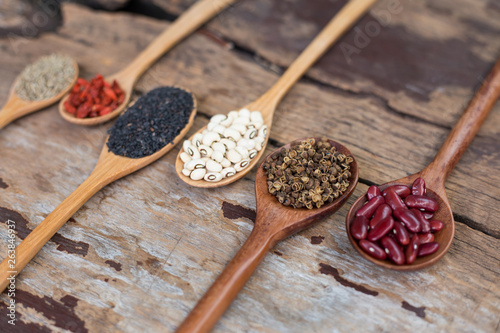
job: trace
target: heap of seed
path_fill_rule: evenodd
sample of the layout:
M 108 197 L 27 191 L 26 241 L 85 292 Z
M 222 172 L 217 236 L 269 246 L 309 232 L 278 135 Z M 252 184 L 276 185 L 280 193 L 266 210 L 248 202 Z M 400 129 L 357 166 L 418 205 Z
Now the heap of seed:
M 31 101 L 37 101 L 49 99 L 57 95 L 70 85 L 75 76 L 75 69 L 73 65 L 73 61 L 69 56 L 56 54 L 52 54 L 41 58 L 34 63 L 26 67 L 20 75 L 15 86 L 15 92 L 18 97 L 24 100 Z
M 108 131 L 109 135 L 109 139 L 107 143 L 108 149 L 115 154 L 131 158 L 140 158 L 151 155 L 158 151 L 174 140 L 179 134 L 189 121 L 189 118 L 194 106 L 194 102 L 192 94 L 181 89 L 170 87 L 162 87 L 152 90 L 137 100 L 135 104 L 128 109 L 116 122 Z
M 269 193 L 277 197 L 278 201 L 284 205 L 296 208 L 319 208 L 323 205 L 331 202 L 343 194 L 349 186 L 350 170 L 350 164 L 353 160 L 352 156 L 347 156 L 339 152 L 324 138 L 318 142 L 313 138 L 292 144 L 291 148 L 283 148 L 267 157 L 263 165 L 267 180 L 268 189 Z

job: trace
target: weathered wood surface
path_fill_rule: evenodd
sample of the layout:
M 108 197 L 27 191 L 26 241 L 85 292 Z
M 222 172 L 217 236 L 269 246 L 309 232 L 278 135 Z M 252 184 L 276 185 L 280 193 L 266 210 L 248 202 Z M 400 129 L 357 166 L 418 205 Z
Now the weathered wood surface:
M 7 325 L 7 296 L 2 294 L 0 332 L 147 332 L 174 331 L 250 234 L 254 217 L 253 172 L 233 185 L 215 190 L 188 188 L 175 175 L 174 162 L 176 150 L 156 163 L 105 188 L 84 205 L 20 275 L 17 284 L 17 326 Z M 321 223 L 279 244 L 261 265 L 214 330 L 218 332 L 447 331 L 472 332 L 498 332 L 500 328 L 500 273 L 499 176 L 500 107 L 499 103 L 447 181 L 447 191 L 458 223 L 455 239 L 450 251 L 439 264 L 420 272 L 400 273 L 377 268 L 362 259 L 351 247 L 345 233 L 344 220 L 349 205 Z M 362 180 L 348 205 L 372 183 L 380 183 L 418 171 L 429 163 L 480 82 L 500 53 L 498 3 L 494 1 L 434 1 L 402 2 L 403 10 L 348 63 L 337 45 L 281 103 L 274 118 L 271 149 L 301 136 L 327 135 L 349 147 L 358 160 Z M 167 54 L 141 79 L 137 87 L 138 95 L 160 85 L 178 85 L 188 87 L 197 95 L 200 114 L 190 134 L 207 122 L 208 116 L 247 104 L 265 91 L 278 76 L 273 70 L 286 67 L 343 2 L 309 1 L 244 0 L 210 23 L 208 29 L 224 39 L 218 40 L 205 32 L 196 34 Z M 0 221 L 15 220 L 20 241 L 87 177 L 94 166 L 110 124 L 93 128 L 78 127 L 61 120 L 55 106 L 16 121 L 0 132 Z M 0 104 L 4 103 L 12 81 L 28 62 L 55 50 L 70 54 L 79 62 L 83 77 L 114 72 L 121 68 L 167 26 L 168 22 L 122 13 L 105 13 L 66 3 L 63 8 L 64 24 L 56 33 L 46 33 L 35 39 L 0 39 Z M 191 1 L 170 1 L 167 9 L 178 15 Z M 3 222 L 0 231 L 1 259 L 6 257 L 7 227 Z M 388 9 L 387 3 L 381 0 L 374 11 Z M 342 40 L 354 45 L 352 32 Z M 364 29 L 370 17 L 356 25 Z M 226 42 L 241 46 L 229 50 Z

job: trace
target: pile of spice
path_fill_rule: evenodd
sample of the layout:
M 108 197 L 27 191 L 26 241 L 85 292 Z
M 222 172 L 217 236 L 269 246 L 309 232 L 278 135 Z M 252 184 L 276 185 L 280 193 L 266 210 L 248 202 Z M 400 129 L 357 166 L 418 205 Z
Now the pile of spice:
M 352 156 L 347 156 L 337 151 L 335 147 L 325 138 L 318 142 L 313 138 L 297 143 L 293 143 L 290 148 L 283 148 L 267 157 L 263 165 L 267 180 L 268 189 L 269 193 L 277 197 L 278 201 L 284 205 L 296 208 L 319 208 L 325 204 L 330 203 L 344 193 L 349 186 L 350 170 L 350 164 L 353 160 Z
M 182 174 L 194 180 L 203 180 L 216 183 L 224 178 L 230 177 L 243 170 L 250 164 L 250 160 L 256 157 L 259 151 L 263 148 L 266 141 L 267 131 L 261 112 L 244 109 L 237 111 L 231 111 L 227 115 L 221 114 L 213 116 L 204 131 L 195 135 L 192 140 L 186 140 L 183 144 L 183 152 L 179 155 L 184 164 Z
M 73 114 L 78 118 L 91 118 L 105 115 L 110 113 L 125 101 L 125 94 L 115 79 L 112 84 L 112 85 L 105 81 L 102 75 L 99 74 L 89 82 L 82 78 L 78 78 L 67 99 L 64 103 L 64 107 L 67 112 Z
M 442 221 L 432 219 L 439 206 L 437 201 L 427 196 L 424 178 L 419 178 L 414 181 L 411 188 L 405 185 L 396 185 L 386 188 L 382 193 L 377 186 L 371 186 L 366 193 L 368 201 L 356 212 L 356 216 L 350 226 L 351 235 L 359 241 L 359 246 L 369 255 L 380 260 L 389 259 L 397 265 L 412 264 L 416 258 L 432 254 L 438 250 L 439 244 L 434 241 L 434 232 L 440 231 L 444 225 Z
M 123 115 L 119 117 L 115 123 L 108 131 L 109 135 L 109 139 L 107 143 L 108 149 L 115 154 L 131 158 L 140 158 L 151 155 L 158 151 L 174 140 L 179 134 L 189 121 L 190 116 L 194 107 L 194 102 L 192 94 L 181 89 L 172 87 L 161 87 L 152 90 L 137 100 L 135 104 L 129 108 Z
M 27 66 L 19 76 L 15 86 L 15 92 L 18 97 L 24 100 L 31 101 L 37 101 L 49 99 L 57 95 L 63 91 L 70 85 L 76 75 L 76 70 L 74 66 L 74 62 L 69 56 L 56 54 L 42 57 L 32 64 Z

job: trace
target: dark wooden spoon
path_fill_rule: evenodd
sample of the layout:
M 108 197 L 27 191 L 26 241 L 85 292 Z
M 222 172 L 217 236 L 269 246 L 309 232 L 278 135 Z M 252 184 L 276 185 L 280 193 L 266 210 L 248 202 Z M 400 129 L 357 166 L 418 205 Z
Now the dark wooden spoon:
M 379 260 L 370 256 L 361 249 L 350 233 L 350 225 L 354 219 L 356 211 L 367 201 L 366 195 L 362 196 L 352 205 L 346 218 L 346 228 L 350 241 L 357 251 L 366 259 L 378 265 L 395 270 L 408 271 L 424 268 L 432 265 L 442 258 L 450 247 L 454 236 L 455 228 L 451 206 L 446 195 L 444 183 L 450 173 L 478 131 L 493 105 L 500 95 L 500 59 L 499 59 L 482 85 L 471 101 L 466 110 L 452 130 L 432 162 L 423 170 L 415 174 L 378 186 L 382 190 L 390 186 L 398 184 L 411 186 L 414 180 L 419 177 L 425 179 L 428 196 L 438 201 L 440 207 L 433 218 L 444 222 L 444 228 L 435 234 L 435 241 L 439 243 L 439 249 L 431 255 L 418 258 L 411 265 L 397 265 L 385 260 Z
M 351 174 L 349 187 L 341 196 L 329 204 L 319 208 L 309 210 L 305 208 L 296 209 L 282 205 L 277 199 L 268 192 L 267 185 L 267 179 L 261 164 L 256 175 L 255 186 L 257 210 L 257 215 L 254 228 L 246 242 L 207 292 L 177 330 L 177 332 L 208 332 L 217 322 L 219 318 L 225 311 L 269 250 L 279 241 L 310 226 L 341 208 L 352 193 L 358 182 L 358 166 L 353 156 L 350 170 Z M 330 144 L 343 154 L 352 156 L 351 152 L 345 147 L 336 141 L 329 140 Z M 283 147 L 289 148 L 291 143 Z

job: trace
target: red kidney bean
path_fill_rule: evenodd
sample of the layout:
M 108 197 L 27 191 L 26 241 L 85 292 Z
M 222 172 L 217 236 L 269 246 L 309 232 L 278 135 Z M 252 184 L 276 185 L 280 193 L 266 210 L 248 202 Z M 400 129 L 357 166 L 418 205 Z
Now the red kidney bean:
M 441 221 L 435 220 L 431 220 L 429 221 L 431 229 L 434 232 L 440 231 L 444 226 L 444 223 Z
M 351 234 L 355 239 L 361 240 L 366 238 L 368 233 L 368 219 L 364 216 L 357 216 L 353 221 L 350 228 Z
M 385 204 L 381 204 L 376 210 L 372 218 L 369 223 L 370 228 L 374 228 L 380 221 L 392 215 L 392 210 L 389 205 Z
M 387 255 L 392 261 L 398 265 L 401 265 L 405 263 L 405 256 L 402 249 L 397 243 L 395 240 L 387 236 L 386 236 L 381 239 L 381 244 L 387 254 Z
M 409 195 L 409 196 L 405 198 L 405 203 L 408 207 L 413 208 L 422 209 L 427 211 L 434 212 L 438 210 L 439 206 L 437 202 L 433 199 L 425 196 L 417 195 Z
M 419 220 L 415 215 L 414 213 L 407 209 L 397 209 L 393 211 L 394 216 L 405 225 L 405 226 L 409 231 L 417 233 L 421 231 L 421 225 Z
M 395 222 L 394 225 L 393 232 L 398 242 L 402 245 L 406 245 L 410 242 L 410 238 L 407 230 L 402 223 L 398 222 Z
M 407 208 L 402 200 L 399 196 L 395 191 L 390 191 L 386 193 L 385 199 L 386 203 L 390 206 L 393 211 L 397 209 L 407 209 Z
M 425 195 L 426 191 L 425 183 L 424 179 L 420 178 L 418 178 L 413 182 L 411 191 L 412 195 L 421 195 L 421 196 Z
M 380 190 L 377 186 L 373 185 L 369 187 L 366 194 L 368 199 L 369 200 L 370 200 L 375 197 L 381 195 L 381 191 Z
M 418 234 L 417 236 L 419 237 L 420 243 L 420 244 L 424 244 L 429 243 L 434 241 L 434 235 L 431 233 L 427 233 L 425 234 Z
M 422 213 L 425 219 L 429 220 L 433 218 L 434 214 L 430 212 L 423 211 Z
M 420 232 L 425 233 L 429 233 L 431 230 L 431 226 L 429 221 L 424 217 L 422 212 L 420 210 L 413 208 L 409 211 L 413 212 L 419 221 L 421 225 L 421 229 Z
M 420 243 L 419 236 L 415 234 L 411 239 L 408 245 L 405 250 L 406 264 L 410 264 L 414 262 L 417 256 L 419 249 Z
M 411 191 L 409 187 L 405 185 L 394 185 L 385 189 L 382 193 L 383 196 L 386 196 L 388 192 L 393 191 L 394 191 L 402 198 L 404 198 L 411 194 Z
M 359 243 L 360 247 L 368 254 L 373 257 L 377 259 L 383 260 L 386 259 L 387 255 L 385 251 L 375 243 L 365 240 L 360 240 Z
M 376 209 L 381 205 L 385 203 L 384 197 L 380 196 L 376 196 L 370 200 L 366 203 L 356 212 L 356 216 L 364 216 L 369 219 L 370 218 L 371 218 Z
M 419 249 L 418 253 L 418 257 L 420 257 L 428 255 L 435 253 L 438 249 L 439 247 L 439 243 L 435 242 L 429 242 L 431 243 L 422 244 Z
M 387 234 L 394 226 L 395 220 L 391 217 L 393 216 L 388 216 L 387 218 L 381 221 L 372 229 L 368 232 L 367 239 L 370 241 L 376 241 L 378 240 Z

